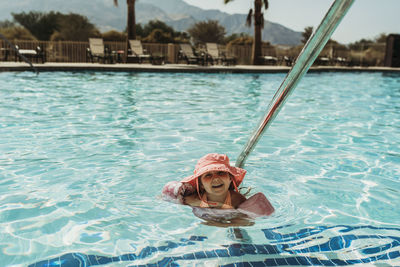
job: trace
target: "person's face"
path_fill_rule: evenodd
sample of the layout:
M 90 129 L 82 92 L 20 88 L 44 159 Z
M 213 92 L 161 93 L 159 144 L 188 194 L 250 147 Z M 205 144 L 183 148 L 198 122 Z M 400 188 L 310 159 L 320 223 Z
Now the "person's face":
M 229 173 L 221 171 L 212 171 L 204 174 L 199 178 L 202 180 L 200 180 L 206 192 L 210 194 L 219 195 L 226 193 L 229 189 L 230 183 L 231 183 L 231 179 Z

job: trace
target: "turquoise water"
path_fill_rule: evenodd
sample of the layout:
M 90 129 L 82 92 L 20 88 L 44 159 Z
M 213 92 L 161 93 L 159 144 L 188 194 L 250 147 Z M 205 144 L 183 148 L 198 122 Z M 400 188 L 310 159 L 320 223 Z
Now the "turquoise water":
M 243 184 L 267 195 L 276 210 L 273 216 L 256 220 L 253 226 L 241 228 L 246 237 L 241 239 L 232 234 L 232 228 L 210 227 L 193 215 L 189 207 L 164 202 L 159 193 L 166 182 L 190 175 L 198 158 L 209 152 L 227 153 L 233 164 L 283 79 L 285 74 L 192 74 L 63 72 L 35 74 L 23 73 L 0 73 L 0 261 L 2 266 L 24 266 L 70 253 L 90 255 L 117 256 L 132 253 L 140 254 L 147 247 L 158 247 L 194 236 L 205 237 L 193 244 L 172 246 L 168 250 L 147 254 L 142 258 L 106 266 L 146 265 L 186 253 L 220 249 L 231 244 L 275 244 L 267 238 L 266 229 L 281 233 L 296 233 L 304 229 L 328 228 L 309 242 L 318 243 L 341 235 L 342 224 L 350 227 L 358 236 L 373 235 L 379 236 L 355 240 L 350 247 L 329 251 L 306 252 L 296 251 L 295 255 L 349 260 L 363 258 L 363 249 L 378 246 L 381 253 L 392 253 L 389 259 L 375 260 L 381 264 L 399 265 L 400 225 L 399 197 L 400 185 L 400 75 L 380 73 L 333 73 L 307 74 L 294 92 L 246 162 L 247 174 Z M 264 260 L 266 255 L 245 255 L 238 257 L 213 257 L 196 260 L 181 260 L 176 263 L 183 266 L 224 264 Z M 283 257 L 290 254 L 284 251 L 276 256 Z

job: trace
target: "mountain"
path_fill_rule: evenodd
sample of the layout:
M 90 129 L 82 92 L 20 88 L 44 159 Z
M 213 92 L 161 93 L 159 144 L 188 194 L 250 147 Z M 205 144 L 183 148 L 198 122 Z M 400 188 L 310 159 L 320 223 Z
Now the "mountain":
M 172 27 L 177 31 L 185 31 L 195 23 L 201 21 L 212 19 L 213 20 L 218 20 L 221 25 L 224 26 L 228 35 L 235 33 L 242 33 L 253 34 L 253 27 L 250 28 L 245 26 L 246 14 L 229 14 L 213 9 L 205 10 L 188 4 L 182 0 L 138 0 L 136 3 L 136 17 L 137 23 L 144 24 L 151 20 L 160 20 Z M 111 29 L 115 29 L 121 31 L 126 28 L 126 17 L 127 9 L 125 0 L 119 0 L 119 6 L 115 7 L 112 0 L 24 0 L 12 1 L 0 0 L 0 21 L 8 19 L 12 19 L 11 13 L 16 13 L 34 11 L 48 12 L 51 11 L 58 11 L 64 13 L 76 13 L 87 16 L 91 22 L 95 24 L 101 31 L 106 31 Z M 296 45 L 301 43 L 301 33 L 292 30 L 277 23 L 274 23 L 266 20 L 262 34 L 264 41 L 268 41 L 273 44 Z

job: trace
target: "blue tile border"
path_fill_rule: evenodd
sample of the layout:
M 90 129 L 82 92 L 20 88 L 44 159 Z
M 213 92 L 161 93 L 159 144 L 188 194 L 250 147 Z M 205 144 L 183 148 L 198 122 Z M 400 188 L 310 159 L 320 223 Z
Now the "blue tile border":
M 357 234 L 351 232 L 360 229 L 370 229 L 376 232 L 388 230 L 400 233 L 400 229 L 368 226 L 335 225 L 337 226 L 320 226 L 301 229 L 295 233 L 281 234 L 277 231 L 289 226 L 266 229 L 262 230 L 269 244 L 258 244 L 238 243 L 227 245 L 221 245 L 221 248 L 191 252 L 178 256 L 167 256 L 168 251 L 181 247 L 194 245 L 207 239 L 203 236 L 193 236 L 183 239 L 178 242 L 166 241 L 166 245 L 157 247 L 149 246 L 142 249 L 138 254 L 130 253 L 114 257 L 95 255 L 88 255 L 81 253 L 68 253 L 52 259 L 48 259 L 31 264 L 27 267 L 84 267 L 104 265 L 113 262 L 131 262 L 134 266 L 179 266 L 179 262 L 247 256 L 251 259 L 251 255 L 265 255 L 265 260 L 236 262 L 222 265 L 222 267 L 245 266 L 341 266 L 366 263 L 372 263 L 384 260 L 392 260 L 400 258 L 400 249 L 392 250 L 396 247 L 400 248 L 400 237 L 396 235 L 372 234 Z M 356 251 L 365 257 L 357 259 L 323 259 L 313 256 L 302 256 L 301 253 L 315 253 L 334 252 L 351 248 L 353 241 L 358 240 L 379 239 L 387 241 L 387 244 L 378 244 L 374 247 L 361 248 Z M 134 261 L 145 259 L 158 252 L 162 252 L 166 254 L 159 262 L 142 265 L 135 265 Z M 333 229 L 343 235 L 330 237 L 327 241 L 319 235 L 325 231 Z M 318 245 L 313 244 L 317 240 L 322 240 Z M 309 246 L 304 248 L 310 242 Z M 298 248 L 300 244 L 302 248 Z

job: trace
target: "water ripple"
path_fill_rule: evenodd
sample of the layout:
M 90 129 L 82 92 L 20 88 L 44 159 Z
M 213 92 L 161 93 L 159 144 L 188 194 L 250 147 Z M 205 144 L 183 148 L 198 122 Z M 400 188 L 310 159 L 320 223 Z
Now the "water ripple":
M 262 115 L 274 93 L 284 78 L 284 74 L 184 74 L 68 72 L 42 73 L 38 76 L 24 73 L 0 73 L 0 159 L 0 236 L 1 262 L 6 265 L 30 263 L 69 251 L 92 252 L 109 255 L 131 253 L 166 240 L 175 240 L 192 235 L 208 235 L 210 246 L 232 242 L 225 228 L 208 227 L 192 214 L 190 208 L 165 202 L 158 198 L 162 187 L 168 181 L 180 179 L 191 174 L 197 159 L 209 152 L 227 153 L 233 162 Z M 276 208 L 276 213 L 270 217 L 257 220 L 254 226 L 246 228 L 253 240 L 257 240 L 257 230 L 290 224 L 296 230 L 312 225 L 329 224 L 357 224 L 381 225 L 398 227 L 399 210 L 395 207 L 399 200 L 400 154 L 400 76 L 377 73 L 326 73 L 306 75 L 248 159 L 246 165 L 248 172 L 243 185 L 252 188 L 252 193 L 261 191 L 266 194 Z

